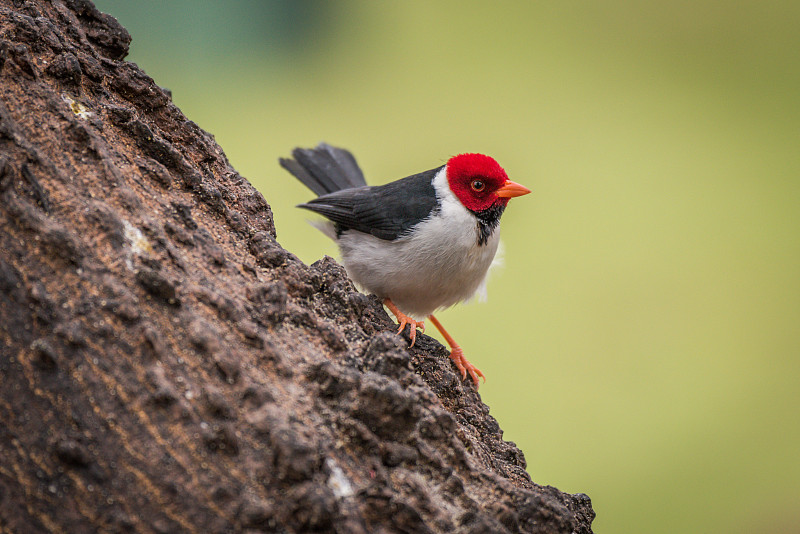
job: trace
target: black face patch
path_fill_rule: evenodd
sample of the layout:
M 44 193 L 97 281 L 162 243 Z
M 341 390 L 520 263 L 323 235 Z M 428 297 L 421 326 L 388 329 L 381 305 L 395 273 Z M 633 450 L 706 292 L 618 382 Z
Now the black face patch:
M 493 204 L 490 208 L 477 212 L 473 212 L 478 220 L 478 230 L 479 234 L 478 243 L 481 246 L 485 245 L 492 234 L 499 224 L 502 215 L 506 206 L 501 204 Z

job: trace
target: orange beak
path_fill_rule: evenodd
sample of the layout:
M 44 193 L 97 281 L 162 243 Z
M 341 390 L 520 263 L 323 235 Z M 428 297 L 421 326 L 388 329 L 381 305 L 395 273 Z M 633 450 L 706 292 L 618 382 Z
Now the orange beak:
M 494 193 L 499 197 L 506 198 L 511 198 L 520 196 L 531 193 L 531 190 L 522 185 L 509 180 Z

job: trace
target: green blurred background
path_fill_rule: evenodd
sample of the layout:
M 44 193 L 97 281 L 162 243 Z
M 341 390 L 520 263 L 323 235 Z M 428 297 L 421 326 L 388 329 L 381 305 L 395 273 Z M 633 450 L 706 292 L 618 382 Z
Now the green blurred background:
M 322 140 L 352 149 L 371 183 L 381 183 L 437 166 L 459 152 L 480 151 L 495 156 L 513 179 L 530 187 L 535 194 L 512 201 L 504 218 L 505 266 L 492 276 L 488 303 L 462 305 L 439 316 L 489 379 L 480 392 L 510 439 L 523 449 L 534 481 L 590 495 L 597 513 L 595 532 L 634 533 L 724 532 L 741 533 L 800 532 L 800 8 L 797 0 L 632 2 L 367 2 L 98 0 L 97 7 L 117 17 L 133 35 L 130 58 L 173 94 L 175 102 L 188 117 L 216 136 L 235 168 L 261 190 L 274 210 L 280 243 L 308 264 L 337 249 L 305 221 L 310 215 L 292 207 L 312 195 L 276 164 L 295 146 L 311 146 Z

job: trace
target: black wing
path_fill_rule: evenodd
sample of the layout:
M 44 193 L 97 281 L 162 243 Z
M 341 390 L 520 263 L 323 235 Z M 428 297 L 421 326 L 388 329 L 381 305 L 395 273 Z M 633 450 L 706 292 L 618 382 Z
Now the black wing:
M 316 148 L 310 149 L 295 148 L 292 152 L 294 159 L 280 158 L 280 164 L 316 194 L 323 195 L 346 189 L 367 186 L 362 172 L 353 156 L 349 151 L 331 146 L 325 143 L 320 143 Z
M 351 229 L 367 233 L 384 240 L 394 240 L 402 236 L 437 209 L 436 193 L 432 183 L 433 177 L 443 168 L 440 167 L 380 186 L 365 186 L 342 190 L 321 196 L 304 204 L 297 206 L 319 213 L 336 224 L 337 233 Z

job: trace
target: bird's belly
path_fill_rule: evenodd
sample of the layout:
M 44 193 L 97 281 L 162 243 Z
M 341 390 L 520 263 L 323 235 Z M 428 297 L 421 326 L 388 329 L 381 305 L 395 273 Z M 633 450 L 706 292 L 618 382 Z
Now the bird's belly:
M 458 234 L 453 236 L 452 230 L 442 231 L 432 225 L 430 231 L 392 241 L 386 241 L 361 233 L 344 232 L 339 239 L 344 265 L 351 278 L 366 290 L 382 298 L 391 298 L 401 311 L 414 317 L 422 319 L 439 309 L 448 307 L 473 296 L 483 285 L 499 244 L 499 232 L 495 231 L 485 245 L 478 245 L 476 228 L 468 227 Z

